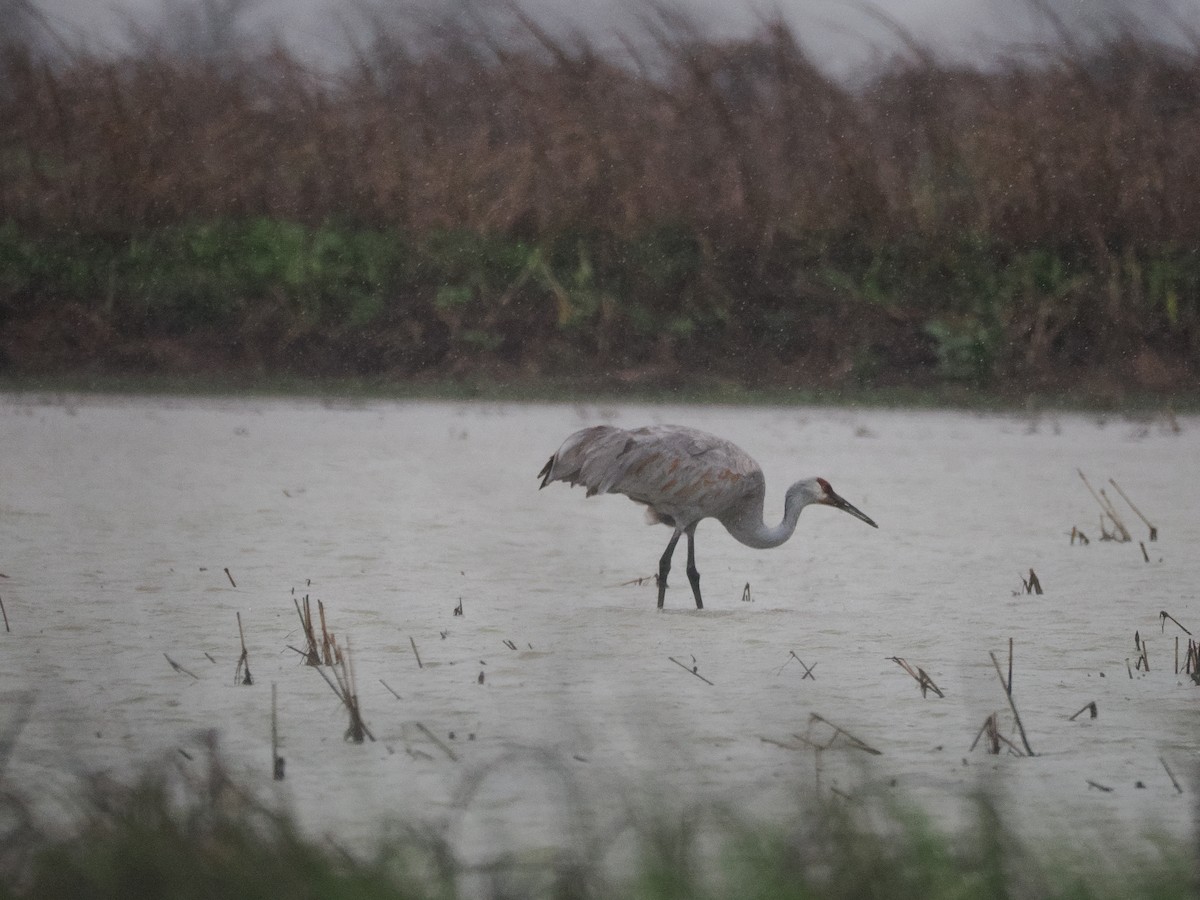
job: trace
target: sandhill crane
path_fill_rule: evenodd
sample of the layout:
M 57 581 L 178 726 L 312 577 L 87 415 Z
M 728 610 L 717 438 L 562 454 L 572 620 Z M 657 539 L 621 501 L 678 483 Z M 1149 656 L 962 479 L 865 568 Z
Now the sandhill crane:
M 663 608 L 672 555 L 682 534 L 688 537 L 687 572 L 698 609 L 703 608 L 694 548 L 694 531 L 703 518 L 716 517 L 736 540 L 752 548 L 771 548 L 786 542 L 794 532 L 800 512 L 807 505 L 817 503 L 840 509 L 877 528 L 876 523 L 833 491 L 826 479 L 814 478 L 795 482 L 786 492 L 783 519 L 777 526 L 768 526 L 762 519 L 766 484 L 761 468 L 749 455 L 728 440 L 689 427 L 660 425 L 628 430 L 610 426 L 595 426 L 572 433 L 539 473 L 542 488 L 557 480 L 585 486 L 588 497 L 600 493 L 620 493 L 647 507 L 647 522 L 669 525 L 675 530 L 658 565 L 658 607 Z

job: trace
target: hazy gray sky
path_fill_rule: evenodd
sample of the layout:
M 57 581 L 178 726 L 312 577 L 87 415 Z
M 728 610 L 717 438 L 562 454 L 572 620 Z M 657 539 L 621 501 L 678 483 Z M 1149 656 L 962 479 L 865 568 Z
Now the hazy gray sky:
M 672 0 L 672 5 L 688 11 L 714 30 L 736 32 L 752 26 L 761 11 L 781 10 L 818 61 L 837 69 L 851 68 L 894 45 L 885 28 L 862 10 L 865 4 L 851 0 L 734 0 Z M 875 4 L 920 39 L 955 59 L 976 57 L 1005 43 L 1032 41 L 1047 33 L 1047 23 L 1033 14 L 1025 0 L 877 0 Z M 419 4 L 377 0 L 242 0 L 248 8 L 240 23 L 246 33 L 263 38 L 276 35 L 307 60 L 335 61 L 344 57 L 347 46 L 347 30 L 362 26 L 368 2 L 386 10 L 411 9 Z M 131 24 L 153 32 L 182 14 L 195 16 L 205 3 L 220 5 L 238 0 L 15 0 L 19 3 L 33 3 L 68 40 L 85 39 L 96 47 L 120 45 Z M 649 4 L 632 0 L 590 0 L 581 4 L 559 0 L 520 0 L 522 8 L 544 23 L 580 27 L 602 45 L 618 26 L 636 32 L 636 12 Z M 1066 19 L 1088 21 L 1115 11 L 1157 9 L 1196 20 L 1198 6 L 1195 0 L 1160 0 L 1156 3 L 1125 3 L 1120 0 L 1044 0 Z M 461 0 L 421 0 L 426 5 L 448 9 Z M 1160 12 L 1155 18 L 1163 22 L 1170 17 Z

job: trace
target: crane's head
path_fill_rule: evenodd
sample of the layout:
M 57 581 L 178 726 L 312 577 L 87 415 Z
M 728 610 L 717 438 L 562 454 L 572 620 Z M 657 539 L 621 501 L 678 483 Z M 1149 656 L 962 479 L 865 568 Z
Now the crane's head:
M 813 502 L 830 506 L 848 513 L 874 527 L 878 527 L 874 521 L 835 492 L 827 480 L 819 477 L 814 479 L 815 485 Z

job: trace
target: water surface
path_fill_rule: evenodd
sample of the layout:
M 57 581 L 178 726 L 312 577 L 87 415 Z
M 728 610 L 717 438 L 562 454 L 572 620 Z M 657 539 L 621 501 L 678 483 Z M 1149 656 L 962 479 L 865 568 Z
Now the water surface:
M 381 818 L 427 821 L 449 830 L 465 857 L 556 843 L 585 820 L 604 823 L 657 796 L 674 805 L 721 801 L 760 815 L 785 815 L 801 790 L 886 793 L 918 800 L 952 821 L 963 797 L 981 787 L 1000 787 L 1029 834 L 1124 836 L 1156 828 L 1182 835 L 1191 828 L 1197 686 L 1174 670 L 1175 628 L 1159 611 L 1200 627 L 1200 460 L 1196 419 L 1134 421 L 1093 415 L 1020 417 L 955 413 L 773 408 L 70 398 L 0 399 L 0 589 L 12 630 L 2 638 L 0 716 L 9 721 L 33 698 L 5 776 L 49 805 L 70 796 L 73 774 L 97 769 L 123 775 L 154 758 L 200 766 L 197 747 L 213 730 L 236 772 L 293 807 L 308 826 L 352 840 L 375 835 Z M 878 531 L 832 509 L 806 509 L 791 542 L 768 552 L 742 547 L 712 521 L 700 525 L 696 544 L 707 609 L 695 611 L 679 557 L 665 612 L 656 611 L 652 574 L 669 534 L 621 496 L 590 498 L 559 483 L 539 492 L 535 474 L 570 430 L 592 423 L 686 422 L 735 439 L 765 467 L 769 518 L 778 518 L 789 481 L 819 474 L 881 525 Z M 346 719 L 328 685 L 288 647 L 302 644 L 293 598 L 322 599 L 331 631 L 351 650 L 365 716 L 376 742 L 345 744 Z M 997 711 L 1003 735 L 1022 746 L 988 651 L 1007 663 L 1008 639 L 1014 639 L 1014 694 L 1035 758 L 969 750 L 987 715 Z M 1135 541 L 1100 542 L 1097 507 L 1075 470 L 1114 496 Z M 819 755 L 796 738 L 830 739 L 814 712 L 881 751 L 873 757 L 839 740 Z M 277 685 L 285 781 L 270 782 L 270 684 Z M 946 695 L 925 697 L 891 657 L 923 667 Z M 240 611 L 255 685 L 234 684 Z M 1159 529 L 1157 543 L 1107 483 L 1111 476 Z M 1150 672 L 1133 671 L 1135 631 L 1146 641 Z M 1020 593 L 1031 567 L 1046 593 Z M 1069 542 L 1073 525 L 1093 539 L 1087 547 Z M 1068 717 L 1095 700 L 1099 717 Z

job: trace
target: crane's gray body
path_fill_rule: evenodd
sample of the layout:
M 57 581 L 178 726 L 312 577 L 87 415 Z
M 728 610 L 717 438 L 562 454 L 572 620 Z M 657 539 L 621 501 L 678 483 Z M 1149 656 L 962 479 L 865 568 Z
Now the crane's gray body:
M 566 440 L 544 469 L 542 486 L 559 480 L 586 487 L 587 497 L 600 493 L 620 493 L 647 507 L 649 520 L 685 530 L 706 517 L 740 519 L 747 507 L 753 508 L 757 498 L 759 515 L 765 491 L 764 475 L 755 461 L 733 443 L 696 429 L 679 426 L 651 426 L 630 430 L 607 426 L 596 426 L 576 432 Z
M 874 526 L 874 522 L 836 494 L 824 479 L 816 478 L 795 482 L 786 492 L 783 520 L 776 526 L 767 526 L 762 519 L 766 483 L 761 469 L 751 457 L 730 441 L 686 426 L 657 425 L 630 430 L 609 426 L 595 426 L 572 433 L 539 473 L 542 488 L 555 481 L 584 486 L 588 496 L 603 493 L 620 493 L 647 507 L 648 521 L 674 527 L 674 534 L 659 564 L 659 607 L 663 602 L 671 556 L 680 535 L 688 535 L 688 572 L 698 608 L 703 608 L 694 558 L 694 532 L 699 521 L 710 516 L 719 520 L 736 540 L 754 548 L 776 547 L 792 536 L 802 507 L 817 502 L 844 510 Z

